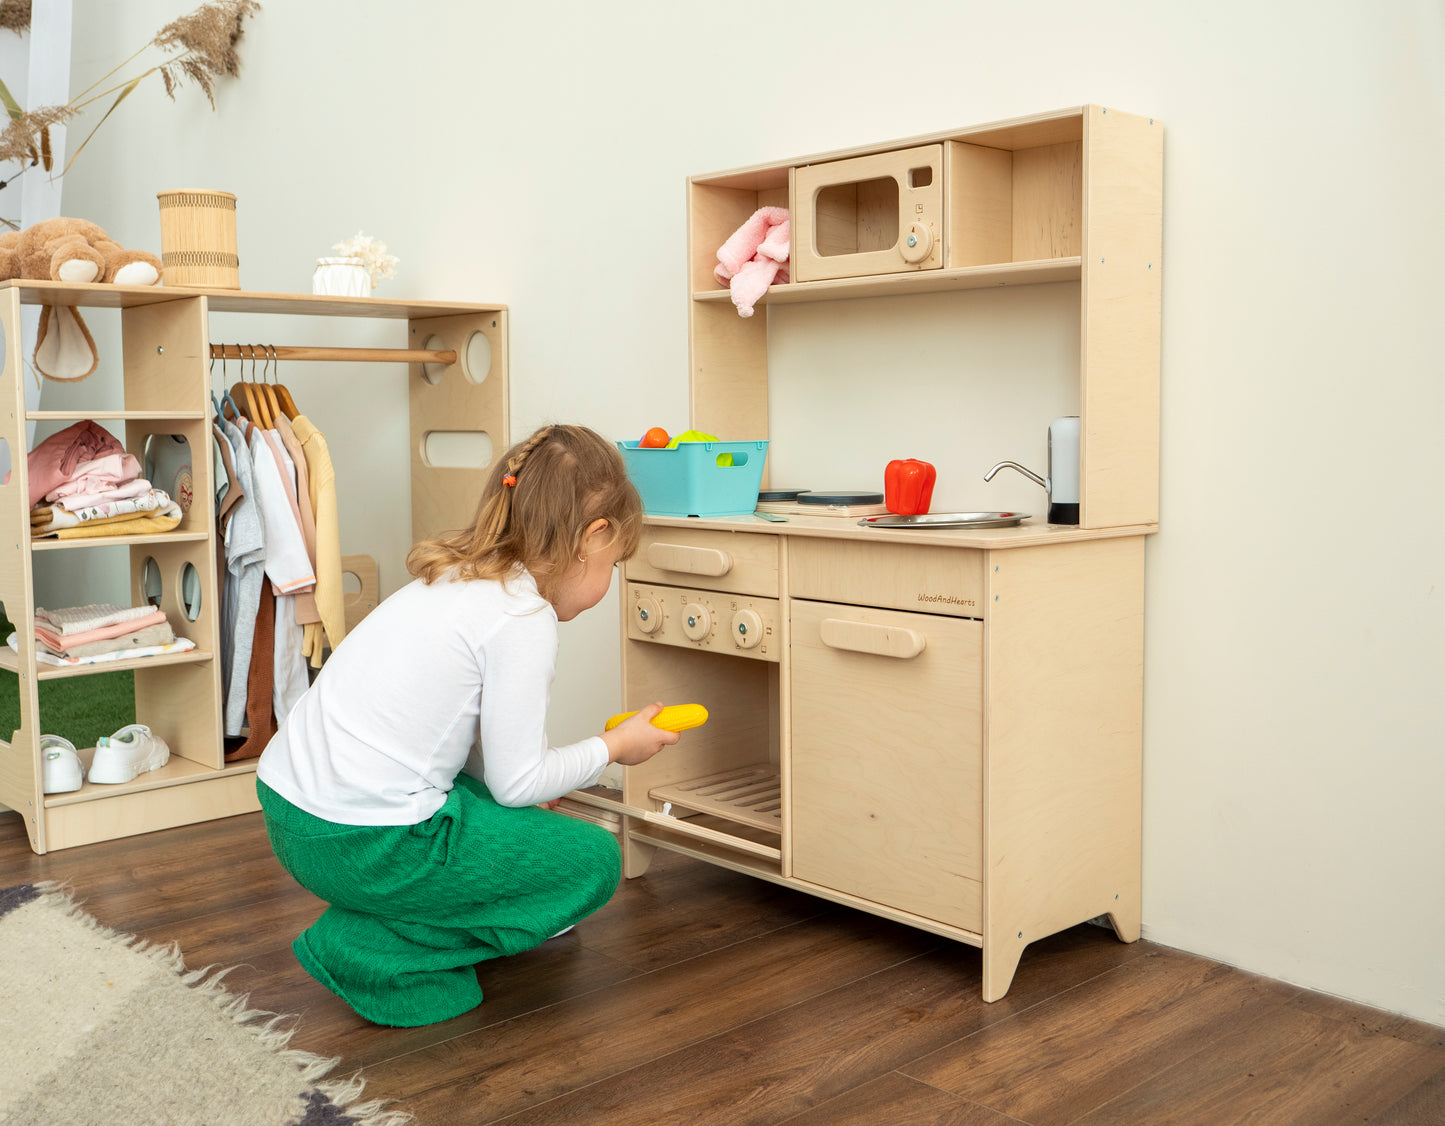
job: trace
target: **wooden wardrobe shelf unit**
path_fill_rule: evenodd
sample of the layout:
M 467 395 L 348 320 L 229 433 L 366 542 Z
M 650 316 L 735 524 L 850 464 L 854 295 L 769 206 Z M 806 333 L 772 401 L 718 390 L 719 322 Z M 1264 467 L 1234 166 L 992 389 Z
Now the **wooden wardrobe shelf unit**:
M 1079 283 L 1080 526 L 879 532 L 836 517 L 647 518 L 641 550 L 625 566 L 622 605 L 623 706 L 632 710 L 652 701 L 704 703 L 711 719 L 644 765 L 624 768 L 622 789 L 574 793 L 567 806 L 621 834 L 627 876 L 642 874 L 657 847 L 682 852 L 983 948 L 982 996 L 1002 998 L 1027 943 L 1104 914 L 1126 942 L 1139 936 L 1144 539 L 1157 525 L 1162 127 L 1152 119 L 1092 106 L 689 179 L 690 424 L 735 441 L 768 436 L 768 318 L 741 318 L 712 274 L 717 249 L 761 205 L 791 209 L 794 281 L 770 287 L 758 306 L 1068 281 Z M 919 264 L 900 257 L 905 234 L 917 235 Z
M 434 464 L 427 452 L 430 435 L 484 432 L 498 451 L 508 444 L 506 306 L 210 290 L 11 281 L 0 285 L 4 369 L 0 378 L 0 437 L 8 446 L 13 466 L 9 483 L 0 487 L 0 550 L 11 558 L 0 575 L 0 601 L 21 639 L 34 638 L 34 561 L 56 551 L 128 547 L 133 603 L 144 602 L 143 571 L 153 558 L 162 576 L 162 606 L 176 632 L 197 642 L 194 652 L 71 667 L 37 664 L 33 642 L 14 654 L 0 639 L 0 663 L 18 682 L 20 728 L 0 742 L 0 803 L 22 812 L 33 849 L 39 853 L 257 810 L 254 760 L 229 765 L 223 758 L 219 607 L 211 423 L 212 356 L 210 313 L 406 321 L 404 348 L 354 353 L 357 360 L 386 360 L 389 353 L 452 353 L 454 363 L 408 363 L 413 539 L 463 525 L 470 519 L 486 467 Z M 194 500 L 178 529 L 166 534 L 34 541 L 29 534 L 26 421 L 68 423 L 85 419 L 122 424 L 125 446 L 142 462 L 150 435 L 182 434 L 193 453 Z M 85 785 L 76 792 L 44 795 L 38 741 L 46 730 L 38 699 L 37 681 L 123 671 L 133 671 L 137 721 L 151 726 L 172 748 L 169 764 L 123 785 Z M 106 367 L 123 364 L 123 402 L 95 404 L 95 410 L 25 410 L 21 322 L 22 305 L 67 305 L 119 311 L 122 355 L 101 357 Z M 200 604 L 193 621 L 180 599 L 187 565 L 200 575 Z M 326 430 L 325 406 L 312 405 L 311 420 Z

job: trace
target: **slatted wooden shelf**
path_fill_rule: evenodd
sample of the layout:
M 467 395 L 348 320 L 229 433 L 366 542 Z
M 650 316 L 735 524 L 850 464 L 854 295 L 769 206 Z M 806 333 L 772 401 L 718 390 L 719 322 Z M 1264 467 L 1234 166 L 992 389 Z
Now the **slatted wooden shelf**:
M 781 795 L 779 774 L 776 768 L 759 764 L 655 788 L 649 791 L 649 797 L 696 813 L 709 814 L 730 821 L 781 834 Z

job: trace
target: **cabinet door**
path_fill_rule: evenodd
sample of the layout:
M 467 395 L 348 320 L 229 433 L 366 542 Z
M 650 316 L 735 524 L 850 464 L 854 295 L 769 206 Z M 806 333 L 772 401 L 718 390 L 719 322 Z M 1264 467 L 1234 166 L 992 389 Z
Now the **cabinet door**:
M 973 620 L 796 600 L 791 603 L 790 818 L 792 873 L 796 878 L 969 930 L 981 930 L 982 828 L 982 675 L 983 623 Z

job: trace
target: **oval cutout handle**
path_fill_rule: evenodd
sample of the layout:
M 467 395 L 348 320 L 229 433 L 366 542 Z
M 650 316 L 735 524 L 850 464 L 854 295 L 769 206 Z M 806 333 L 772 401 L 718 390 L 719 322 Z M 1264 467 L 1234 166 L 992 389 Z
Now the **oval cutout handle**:
M 820 637 L 824 645 L 836 649 L 902 659 L 911 659 L 922 653 L 926 646 L 926 636 L 918 631 L 905 628 L 843 619 L 827 618 L 820 623 Z
M 646 549 L 645 558 L 648 564 L 660 570 L 710 577 L 720 577 L 729 573 L 732 568 L 732 558 L 729 553 L 719 550 L 653 541 Z

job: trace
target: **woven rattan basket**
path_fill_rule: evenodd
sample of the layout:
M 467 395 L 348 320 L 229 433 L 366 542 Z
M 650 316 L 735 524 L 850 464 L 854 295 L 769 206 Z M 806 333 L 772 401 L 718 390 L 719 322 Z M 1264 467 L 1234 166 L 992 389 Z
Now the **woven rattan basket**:
M 236 228 L 236 195 L 221 191 L 176 191 L 158 192 L 162 249 L 163 283 L 168 286 L 232 289 L 240 289 Z

